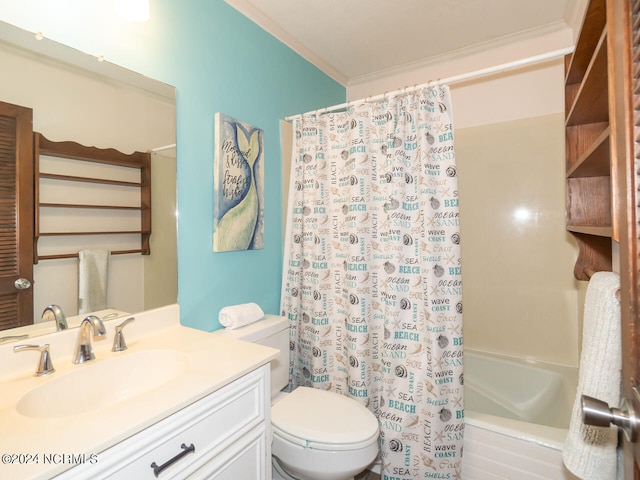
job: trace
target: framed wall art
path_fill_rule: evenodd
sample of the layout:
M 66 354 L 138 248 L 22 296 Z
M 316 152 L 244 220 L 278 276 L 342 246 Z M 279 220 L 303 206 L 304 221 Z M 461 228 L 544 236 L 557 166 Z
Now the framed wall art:
M 260 249 L 264 247 L 264 131 L 260 129 L 218 112 L 215 117 L 214 198 L 213 252 L 224 252 Z

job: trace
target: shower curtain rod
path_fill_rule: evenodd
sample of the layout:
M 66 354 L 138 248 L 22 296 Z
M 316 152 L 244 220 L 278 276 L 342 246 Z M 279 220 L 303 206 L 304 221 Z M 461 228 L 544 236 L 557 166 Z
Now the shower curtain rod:
M 148 151 L 151 153 L 156 153 L 162 151 L 176 148 L 176 144 L 174 143 L 175 144 L 171 144 L 159 147 L 153 148 Z
M 436 84 L 445 84 L 449 85 L 518 68 L 535 64 L 567 55 L 573 52 L 574 47 L 569 47 L 560 49 L 514 61 L 461 74 L 452 76 L 435 81 L 431 80 L 426 83 L 398 89 L 394 91 L 368 97 L 358 100 L 347 102 L 341 104 L 323 108 L 305 113 L 306 114 L 310 113 L 321 114 L 345 108 L 349 106 L 369 102 L 373 102 L 384 99 L 389 96 L 401 93 L 408 93 Z M 284 118 L 288 121 L 292 120 L 304 114 L 298 114 Z

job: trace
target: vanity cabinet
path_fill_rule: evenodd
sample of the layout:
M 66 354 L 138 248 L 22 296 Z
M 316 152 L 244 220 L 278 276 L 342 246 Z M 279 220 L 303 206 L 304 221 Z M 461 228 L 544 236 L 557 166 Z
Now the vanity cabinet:
M 619 227 L 613 206 L 619 195 L 616 178 L 615 145 L 616 135 L 615 122 L 612 114 L 613 90 L 611 83 L 614 48 L 609 38 L 607 23 L 607 10 L 605 0 L 590 0 L 574 52 L 565 58 L 566 193 L 566 212 L 567 230 L 572 233 L 578 242 L 579 252 L 574 271 L 575 279 L 587 280 L 592 272 L 612 269 L 612 240 L 619 241 Z
M 88 461 L 67 471 L 55 478 L 59 480 L 84 480 L 88 478 L 131 479 L 174 479 L 259 480 L 271 478 L 269 364 L 265 364 L 213 393 L 104 451 L 96 454 L 94 464 Z M 163 395 L 160 388 L 157 395 Z

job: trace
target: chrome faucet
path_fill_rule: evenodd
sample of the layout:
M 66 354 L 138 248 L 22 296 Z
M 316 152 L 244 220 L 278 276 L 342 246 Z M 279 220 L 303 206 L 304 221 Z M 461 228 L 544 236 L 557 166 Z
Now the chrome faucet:
M 56 326 L 56 330 L 59 331 L 64 330 L 68 328 L 66 318 L 61 308 L 57 305 L 48 305 L 44 310 L 41 316 L 42 320 L 48 321 L 53 320 Z
M 80 325 L 73 360 L 73 364 L 80 364 L 95 359 L 91 341 L 92 337 L 100 337 L 106 334 L 106 330 L 102 321 L 100 318 L 94 315 L 89 315 L 83 319 Z

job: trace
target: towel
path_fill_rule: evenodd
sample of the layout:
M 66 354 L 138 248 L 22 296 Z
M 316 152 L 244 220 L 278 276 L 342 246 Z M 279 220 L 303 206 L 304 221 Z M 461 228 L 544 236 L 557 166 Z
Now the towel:
M 563 460 L 567 468 L 574 474 L 584 480 L 616 479 L 617 465 L 617 428 L 588 426 L 582 423 L 581 396 L 583 394 L 605 401 L 612 407 L 618 408 L 620 401 L 621 367 L 621 347 L 620 306 L 616 294 L 619 288 L 619 276 L 611 272 L 597 272 L 591 277 L 586 293 L 583 324 L 582 351 L 580 361 L 577 393 L 570 421 L 569 430 L 563 449 Z
M 219 323 L 226 328 L 231 329 L 239 328 L 259 320 L 264 317 L 264 313 L 259 305 L 255 303 L 246 303 L 237 305 L 229 306 L 222 308 L 219 313 Z
M 109 251 L 101 249 L 88 249 L 79 251 L 79 261 L 78 306 L 79 314 L 83 314 L 93 312 L 107 308 L 108 261 L 109 259 Z

